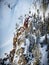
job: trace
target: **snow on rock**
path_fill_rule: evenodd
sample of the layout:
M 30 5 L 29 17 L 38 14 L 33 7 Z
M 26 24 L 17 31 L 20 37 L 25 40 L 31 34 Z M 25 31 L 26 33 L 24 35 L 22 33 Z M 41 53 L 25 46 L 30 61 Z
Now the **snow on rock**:
M 45 36 L 41 36 L 43 37 L 40 37 L 40 42 L 43 42 L 45 40 Z
M 47 34 L 47 38 L 49 39 L 49 34 Z
M 41 60 L 41 65 L 42 65 L 42 64 L 47 65 L 47 51 L 46 53 L 47 46 L 46 45 L 42 48 L 40 48 L 40 49 L 42 56 Z
M 26 39 L 25 49 L 24 54 L 27 54 L 29 47 L 30 43 L 28 39 Z

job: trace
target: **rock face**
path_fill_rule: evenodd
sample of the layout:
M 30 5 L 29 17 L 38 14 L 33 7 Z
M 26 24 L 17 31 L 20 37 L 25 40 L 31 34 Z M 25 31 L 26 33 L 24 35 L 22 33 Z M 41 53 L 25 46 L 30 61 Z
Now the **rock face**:
M 19 24 L 16 24 L 16 31 L 13 38 L 13 48 L 10 52 L 10 54 L 6 54 L 5 52 L 6 57 L 2 59 L 0 59 L 0 65 L 49 65 L 49 12 L 47 17 L 44 15 L 47 14 L 46 10 L 48 6 L 49 2 L 49 0 L 34 0 L 33 7 L 31 6 L 31 11 L 29 11 L 29 14 L 26 9 L 26 8 L 25 7 L 21 14 L 24 15 L 24 13 L 27 12 L 25 16 L 24 18 L 24 16 L 20 16 L 19 21 L 20 19 L 22 23 L 23 22 L 22 26 L 18 26 L 21 24 L 17 25 Z M 15 10 L 17 13 L 18 16 L 19 16 L 19 12 L 21 11 L 16 11 L 18 9 L 16 8 L 15 7 L 15 6 L 20 8 L 19 10 L 21 10 L 21 8 L 17 5 L 17 1 L 19 5 L 20 3 L 20 7 L 21 6 L 23 6 L 22 9 L 27 5 L 29 7 L 31 4 L 31 1 L 30 3 L 31 0 L 27 1 L 29 0 L 23 0 L 25 1 L 22 0 L 22 3 L 19 2 L 21 1 L 19 0 L 12 0 L 14 1 L 11 0 L 7 1 L 9 0 L 0 0 L 0 5 L 2 4 L 2 6 L 0 6 L 1 7 L 0 9 L 2 9 L 0 11 L 2 11 L 1 14 L 1 18 L 0 18 L 2 22 L 1 24 L 2 26 L 3 22 L 3 19 L 6 23 L 6 20 L 5 17 L 8 19 L 10 20 L 7 21 L 9 23 L 8 21 L 11 21 L 11 19 L 10 18 L 13 18 L 12 21 L 13 19 L 14 21 L 19 17 L 17 17 L 13 16 L 15 17 L 11 16 L 14 14 L 15 16 Z M 35 2 L 37 1 L 42 1 L 42 5 L 41 3 L 44 13 L 43 11 L 43 16 L 42 14 L 40 10 L 40 9 L 36 8 L 37 6 L 35 5 L 37 5 L 41 8 L 41 6 L 37 3 Z M 4 18 L 4 16 L 3 16 L 5 12 L 4 8 L 6 9 L 7 8 L 7 10 Z M 15 25 L 12 25 L 11 27 L 11 32 L 13 30 L 12 26 L 13 26 Z M 4 25 L 3 27 L 1 26 L 2 30 L 3 29 Z M 10 29 L 8 33 L 9 35 L 10 31 Z M 15 1 L 15 5 L 13 2 Z M 6 13 L 8 16 L 6 17 Z M 5 36 L 6 37 L 4 34 L 3 38 Z M 11 15 L 8 14 L 12 13 L 11 14 Z M 6 30 L 5 27 L 4 30 Z M 0 31 L 3 32 L 3 30 Z M 1 47 L 3 47 L 2 44 Z M 24 12 L 25 9 L 26 11 Z M 3 1 L 3 3 L 1 2 Z M 2 7 L 3 5 L 4 7 Z M 6 7 L 7 5 L 8 7 Z M 28 8 L 27 9 L 30 10 Z M 11 17 L 9 18 L 9 16 Z M 12 23 L 13 24 L 13 21 L 12 22 Z M 22 19 L 23 18 L 25 19 Z M 8 29 L 8 26 L 7 27 Z M 15 24 L 15 22 L 14 23 Z
M 41 51 L 41 45 L 43 44 L 43 45 L 46 43 L 47 46 L 47 43 L 49 43 L 48 41 L 48 38 L 47 38 L 47 33 L 49 29 L 49 27 L 47 27 L 49 25 L 47 24 L 46 19 L 44 20 L 44 24 L 42 20 L 42 17 L 39 16 L 39 12 L 37 11 L 37 14 L 35 13 L 33 16 L 32 15 L 27 17 L 28 17 L 25 19 L 23 26 L 18 29 L 17 30 L 16 34 L 14 35 L 14 38 L 13 38 L 13 50 L 10 52 L 10 62 L 14 63 L 14 65 L 43 65 L 41 64 L 41 58 L 42 58 L 42 51 Z M 43 41 L 41 40 L 41 37 L 43 39 Z M 45 35 L 45 38 L 42 37 Z M 49 56 L 49 53 L 48 56 Z M 47 47 L 48 48 L 48 46 Z M 38 15 L 37 15 L 38 14 Z M 48 29 L 47 28 L 48 28 Z M 41 41 L 40 40 L 41 40 Z
M 26 60 L 24 55 L 22 54 L 19 59 L 18 62 L 19 65 L 26 65 L 27 64 L 27 60 Z

